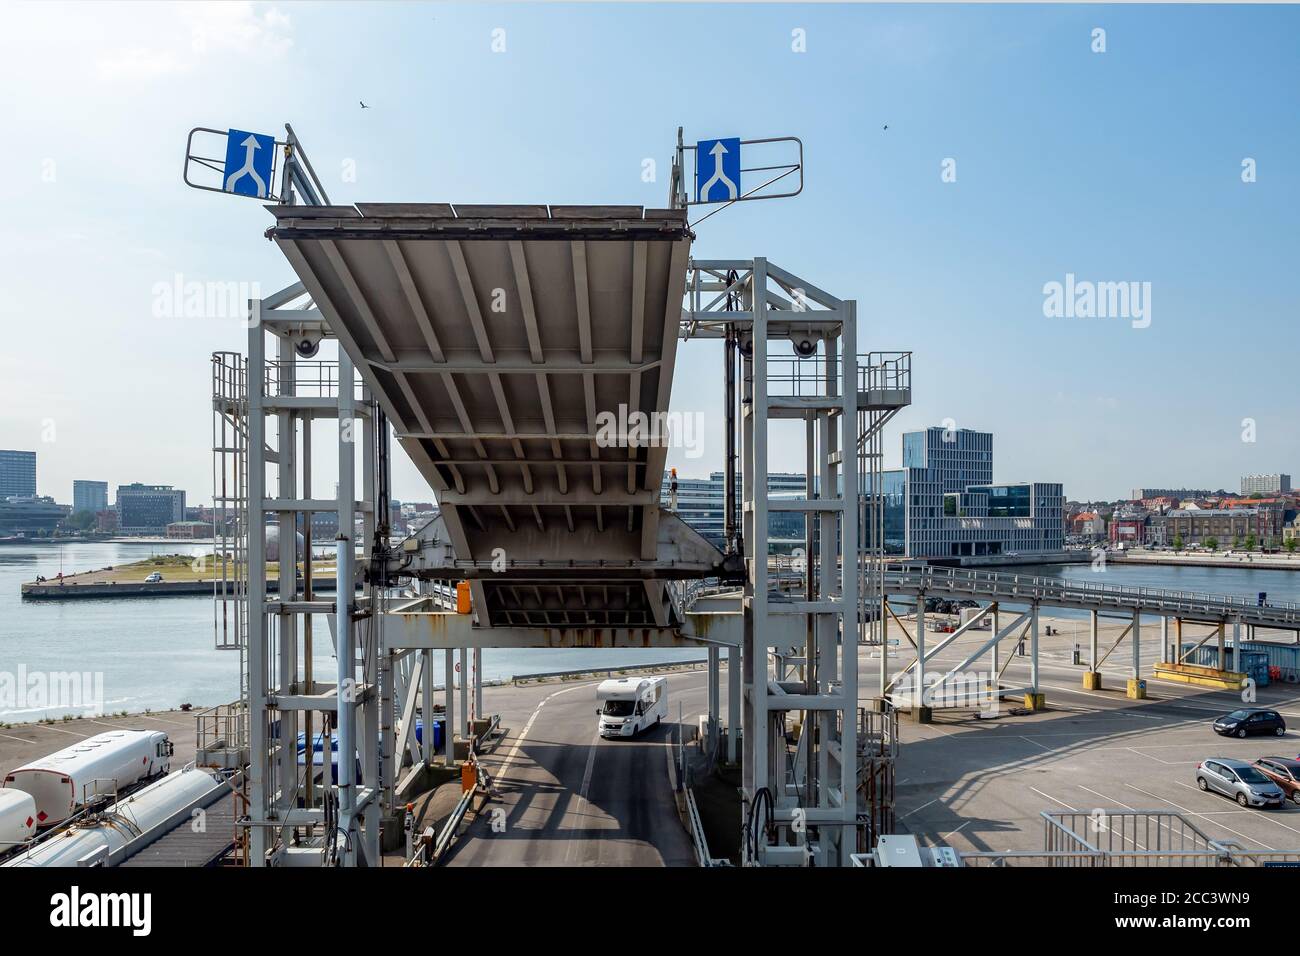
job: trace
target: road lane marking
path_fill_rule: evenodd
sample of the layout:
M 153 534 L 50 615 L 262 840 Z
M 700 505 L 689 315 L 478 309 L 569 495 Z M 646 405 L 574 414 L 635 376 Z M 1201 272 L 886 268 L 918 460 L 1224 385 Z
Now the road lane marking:
M 575 803 L 574 809 L 579 815 L 580 823 L 587 815 L 587 811 L 589 807 L 588 794 L 592 777 L 597 747 L 601 738 L 598 729 L 589 747 L 589 752 L 580 788 Z M 565 861 L 566 865 L 570 864 L 576 851 L 578 840 L 574 838 L 568 838 L 565 853 Z M 599 828 L 589 827 L 592 829 L 598 832 Z M 599 834 L 595 839 L 599 840 Z
M 517 737 L 511 749 L 497 771 L 498 780 L 502 781 L 506 780 L 506 773 L 518 753 L 532 726 L 545 704 L 553 698 L 572 691 L 591 686 L 590 682 L 558 690 L 542 699 L 537 705 Z

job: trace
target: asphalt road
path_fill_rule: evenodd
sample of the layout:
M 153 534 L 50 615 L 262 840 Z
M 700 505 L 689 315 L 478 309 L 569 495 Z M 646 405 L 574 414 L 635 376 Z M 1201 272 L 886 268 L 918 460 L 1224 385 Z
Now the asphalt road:
M 1261 756 L 1296 756 L 1300 746 L 1300 702 L 1295 685 L 1281 684 L 1259 689 L 1257 704 L 1281 711 L 1291 728 L 1285 737 L 1224 738 L 1212 733 L 1213 717 L 1244 706 L 1240 694 L 1148 681 L 1149 700 L 1129 701 L 1123 691 L 1128 659 L 1103 669 L 1105 691 L 1091 693 L 1081 689 L 1082 668 L 1068 664 L 1068 649 L 1055 647 L 1042 655 L 1040 687 L 1048 695 L 1046 713 L 979 721 L 968 712 L 937 712 L 931 725 L 901 724 L 902 747 L 897 767 L 897 817 L 900 829 L 965 850 L 1040 850 L 1043 845 L 1043 810 L 1162 810 L 1180 813 L 1214 840 L 1233 840 L 1247 847 L 1278 850 L 1300 849 L 1300 807 L 1290 803 L 1279 809 L 1244 809 L 1218 794 L 1199 792 L 1195 780 L 1196 763 L 1213 756 L 1253 760 Z M 1015 660 L 1004 679 L 1018 685 L 1028 669 Z M 956 664 L 961 652 L 942 655 Z M 1144 655 L 1144 670 L 1156 652 Z
M 1040 849 L 1043 809 L 1165 809 L 1182 813 L 1211 836 L 1265 849 L 1300 849 L 1300 807 L 1244 810 L 1223 797 L 1195 789 L 1195 763 L 1212 756 L 1243 758 L 1300 753 L 1300 697 L 1294 684 L 1260 689 L 1258 704 L 1279 709 L 1292 729 L 1286 737 L 1239 740 L 1215 736 L 1209 728 L 1214 716 L 1242 706 L 1239 695 L 1149 681 L 1149 701 L 1129 701 L 1122 692 L 1130 657 L 1124 646 L 1103 667 L 1106 691 L 1085 693 L 1080 685 L 1083 668 L 1069 664 L 1070 646 L 1081 634 L 1069 633 L 1043 641 L 1041 684 L 1049 702 L 1046 713 L 979 721 L 968 712 L 938 712 L 932 725 L 901 724 L 902 747 L 897 769 L 897 815 L 901 829 L 968 850 Z M 501 715 L 506 737 L 484 761 L 496 779 L 499 796 L 471 821 L 448 855 L 448 865 L 693 865 L 693 849 L 677 815 L 672 788 L 671 749 L 680 719 L 689 734 L 706 705 L 705 673 L 701 670 L 669 674 L 669 721 L 633 740 L 600 740 L 596 734 L 595 680 L 484 688 L 486 708 Z M 165 713 L 0 728 L 0 768 L 8 769 L 111 727 L 156 727 L 172 734 L 179 757 L 193 753 L 194 715 Z M 875 694 L 879 662 L 864 648 L 860 668 L 862 697 Z M 934 664 L 958 662 L 968 646 L 964 640 L 946 650 Z M 1012 684 L 1024 683 L 1026 664 L 1016 658 L 1003 679 Z M 1143 651 L 1144 673 L 1158 653 L 1154 640 Z M 909 657 L 892 648 L 890 671 L 904 665 Z
M 448 854 L 447 866 L 693 866 L 694 850 L 677 813 L 673 789 L 673 755 L 680 719 L 688 738 L 707 702 L 704 670 L 668 674 L 669 719 L 632 739 L 601 739 L 596 732 L 596 681 L 485 689 L 485 708 L 500 712 L 508 735 L 484 761 L 499 793 L 477 814 Z

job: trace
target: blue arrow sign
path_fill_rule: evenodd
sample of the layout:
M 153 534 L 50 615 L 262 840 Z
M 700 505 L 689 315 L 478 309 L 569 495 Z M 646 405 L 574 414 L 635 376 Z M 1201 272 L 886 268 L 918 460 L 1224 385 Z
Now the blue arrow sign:
M 696 201 L 703 203 L 733 200 L 740 198 L 741 182 L 740 142 L 738 137 L 698 141 L 696 149 L 696 176 L 697 192 Z
M 275 143 L 273 136 L 251 133 L 230 128 L 228 135 L 222 189 L 235 194 L 265 199 L 269 196 L 273 172 Z

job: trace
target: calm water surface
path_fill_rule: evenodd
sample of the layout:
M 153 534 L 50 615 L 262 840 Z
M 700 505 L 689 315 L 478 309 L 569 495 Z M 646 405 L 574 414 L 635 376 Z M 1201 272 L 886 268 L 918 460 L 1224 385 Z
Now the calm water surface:
M 22 601 L 19 586 L 41 574 L 46 578 L 143 560 L 154 554 L 210 554 L 211 545 L 111 543 L 0 545 L 0 674 L 19 674 L 78 671 L 102 676 L 105 712 L 170 709 L 186 701 L 200 708 L 234 700 L 238 693 L 238 653 L 215 649 L 213 599 L 204 596 L 58 601 Z M 616 650 L 486 649 L 483 655 L 484 679 L 493 680 L 524 674 L 578 668 L 702 658 L 702 649 L 620 649 Z M 16 706 L 25 702 L 0 699 L 0 722 L 19 722 L 60 715 L 71 708 Z M 335 665 L 331 655 L 316 655 L 316 673 L 333 674 Z M 317 643 L 329 648 L 328 637 Z

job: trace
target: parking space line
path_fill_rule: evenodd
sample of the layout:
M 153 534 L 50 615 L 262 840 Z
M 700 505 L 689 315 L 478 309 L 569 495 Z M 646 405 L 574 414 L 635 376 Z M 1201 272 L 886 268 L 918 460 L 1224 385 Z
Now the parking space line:
M 1081 789 L 1112 803 L 1126 810 L 1137 812 L 1135 808 L 1121 802 L 1116 799 L 1089 788 L 1082 785 L 1077 785 Z M 1139 849 L 1146 851 L 1147 847 L 1141 843 L 1134 837 L 1129 837 L 1121 830 L 1120 835 L 1121 839 L 1131 843 Z
M 955 829 L 942 837 L 942 839 L 946 841 L 950 838 L 958 833 L 972 821 L 968 820 Z
M 903 819 L 939 801 L 937 797 L 925 803 L 902 815 L 899 819 Z
M 1300 834 L 1300 830 L 1294 828 L 1282 823 L 1275 819 L 1272 815 L 1246 809 L 1242 809 L 1235 811 L 1229 811 L 1249 814 L 1255 819 L 1264 820 L 1297 834 Z M 1179 785 L 1187 788 L 1199 793 L 1199 789 L 1189 785 L 1180 781 L 1176 781 Z M 1285 812 L 1285 803 L 1284 803 L 1282 812 Z
M 1075 808 L 1036 788 L 1030 787 L 1029 789 L 1043 797 L 1054 802 L 1067 809 L 1073 812 L 1077 812 Z
M 1130 788 L 1153 798 L 1169 804 L 1182 813 L 1208 820 L 1223 829 L 1246 840 L 1252 840 L 1252 838 L 1219 822 L 1212 820 L 1200 813 L 1183 807 L 1171 800 L 1137 787 L 1131 784 L 1125 784 Z M 1260 841 L 1261 848 L 1268 850 L 1275 850 L 1275 848 Z M 1199 789 L 1177 781 L 1178 785 L 1190 788 L 1199 793 Z
M 1156 756 L 1143 753 L 1136 748 L 1130 747 L 1122 748 L 1146 759 L 1159 763 L 1166 766 L 1176 766 L 1199 763 L 1195 760 L 1183 761 L 1168 761 Z M 1186 745 L 1189 746 L 1199 746 L 1197 745 Z
M 45 725 L 39 729 L 42 729 L 70 735 L 83 740 L 94 734 L 82 734 L 72 731 L 47 725 Z

